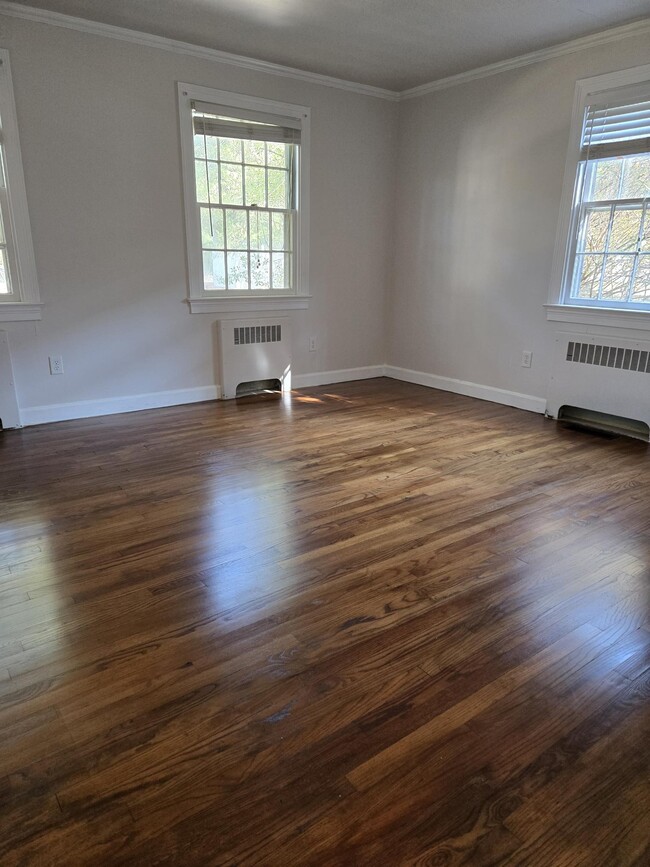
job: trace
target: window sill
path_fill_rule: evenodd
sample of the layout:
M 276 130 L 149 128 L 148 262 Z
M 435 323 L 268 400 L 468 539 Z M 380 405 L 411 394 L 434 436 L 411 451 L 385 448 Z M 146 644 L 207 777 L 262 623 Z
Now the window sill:
M 567 305 L 547 304 L 546 308 L 547 320 L 579 324 L 625 328 L 640 330 L 650 330 L 650 311 L 578 306 Z
M 38 303 L 24 302 L 0 302 L 0 322 L 18 321 L 41 320 L 41 310 L 42 304 Z
M 216 313 L 220 314 L 265 311 L 285 311 L 308 308 L 312 295 L 277 296 L 252 296 L 248 297 L 234 296 L 227 298 L 200 298 L 188 299 L 190 313 Z

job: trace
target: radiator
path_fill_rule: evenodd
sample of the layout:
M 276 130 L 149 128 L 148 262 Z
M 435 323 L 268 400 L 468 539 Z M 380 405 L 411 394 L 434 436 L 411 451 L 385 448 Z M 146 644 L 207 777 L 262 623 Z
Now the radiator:
M 547 404 L 547 415 L 556 418 L 562 415 L 563 407 L 570 407 L 632 420 L 650 426 L 650 341 L 622 339 L 591 334 L 573 334 L 561 332 L 556 335 L 552 369 Z
M 7 332 L 0 331 L 0 424 L 3 429 L 21 427 L 20 416 L 18 406 Z
M 290 324 L 288 318 L 273 318 L 263 319 L 221 320 L 220 325 L 221 395 L 222 399 L 230 399 L 238 396 L 238 392 L 249 393 L 259 387 L 277 385 L 284 391 L 291 389 L 291 355 Z

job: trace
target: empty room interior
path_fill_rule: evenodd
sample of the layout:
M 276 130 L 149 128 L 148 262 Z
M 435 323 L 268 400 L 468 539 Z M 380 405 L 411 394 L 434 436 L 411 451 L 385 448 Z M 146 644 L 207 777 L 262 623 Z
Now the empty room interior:
M 0 2 L 0 864 L 4 867 L 148 865 L 326 865 L 382 867 L 643 867 L 650 860 L 650 0 L 29 0 Z

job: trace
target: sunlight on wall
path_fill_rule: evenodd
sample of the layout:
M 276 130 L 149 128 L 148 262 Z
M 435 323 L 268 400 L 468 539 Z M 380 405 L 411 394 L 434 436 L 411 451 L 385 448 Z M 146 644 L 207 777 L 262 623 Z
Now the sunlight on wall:
M 289 364 L 284 371 L 281 377 L 282 389 L 283 392 L 290 392 L 292 387 L 291 367 Z

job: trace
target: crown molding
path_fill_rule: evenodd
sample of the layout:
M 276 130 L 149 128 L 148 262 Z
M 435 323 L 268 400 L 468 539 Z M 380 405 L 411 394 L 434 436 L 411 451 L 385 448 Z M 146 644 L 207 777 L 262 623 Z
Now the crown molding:
M 399 102 L 400 94 L 396 91 L 350 81 L 222 51 L 126 28 L 15 3 L 0 0 L 0 14 L 12 17 L 73 30 L 84 33 L 116 39 L 174 53 L 186 55 L 209 61 L 223 63 L 258 72 L 276 75 L 372 97 Z
M 292 79 L 395 102 L 415 98 L 472 81 L 626 38 L 650 33 L 650 17 L 498 62 L 439 79 L 401 91 L 396 91 L 355 82 L 218 50 L 151 34 L 11 2 L 0 0 L 0 14 L 12 17 L 133 43 L 148 47 Z
M 650 33 L 650 17 L 639 21 L 613 28 L 588 36 L 579 38 L 502 61 L 480 67 L 414 87 L 400 92 L 400 100 L 416 98 L 434 92 L 475 80 L 492 76 L 504 72 L 623 39 L 629 37 Z

